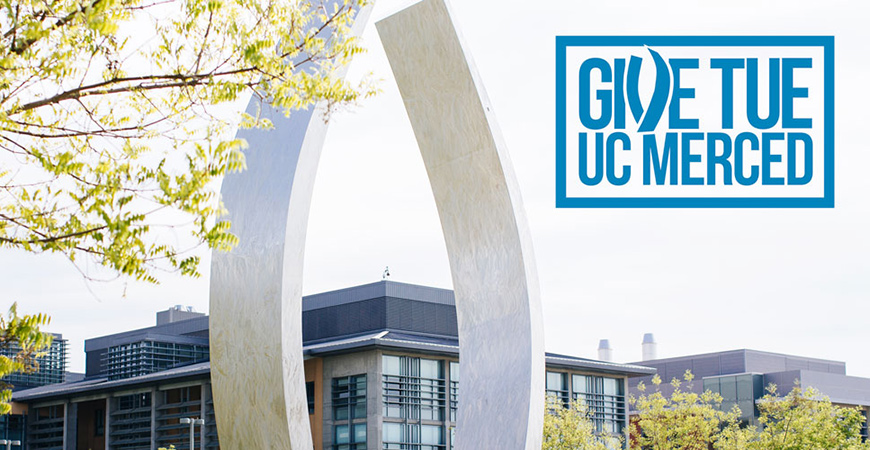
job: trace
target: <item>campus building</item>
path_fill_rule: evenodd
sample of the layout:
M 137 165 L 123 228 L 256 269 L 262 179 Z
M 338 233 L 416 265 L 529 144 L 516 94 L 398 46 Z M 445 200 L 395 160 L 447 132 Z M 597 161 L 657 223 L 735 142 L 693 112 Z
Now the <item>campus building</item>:
M 166 311 L 158 312 L 156 326 L 85 340 L 86 366 L 85 376 L 89 378 L 100 377 L 116 380 L 145 375 L 179 366 L 208 360 L 208 317 L 203 313 L 198 313 L 189 308 L 176 306 Z
M 4 377 L 0 381 L 12 385 L 13 391 L 17 391 L 50 384 L 61 383 L 65 381 L 68 355 L 67 354 L 67 340 L 63 339 L 62 334 L 52 334 L 53 338 L 49 348 L 41 350 L 42 355 L 33 359 L 39 365 L 36 371 L 28 373 L 14 373 Z M 0 354 L 11 358 L 18 354 L 21 349 L 17 343 L 13 342 L 7 347 L 0 350 Z
M 865 418 L 862 434 L 867 437 L 867 417 L 870 406 L 870 379 L 846 375 L 846 368 L 844 362 L 744 349 L 669 358 L 644 360 L 638 363 L 655 369 L 663 382 L 659 388 L 664 395 L 670 395 L 674 389 L 667 383 L 674 378 L 682 380 L 687 370 L 694 375 L 693 383 L 681 385 L 683 390 L 690 389 L 697 393 L 709 390 L 722 396 L 724 400 L 721 406 L 722 410 L 729 410 L 735 405 L 740 408 L 743 420 L 751 422 L 758 417 L 757 403 L 767 393 L 766 388 L 773 383 L 777 388 L 777 395 L 784 395 L 794 388 L 814 388 L 830 398 L 832 403 L 844 406 L 857 406 L 863 411 Z M 651 376 L 633 378 L 629 380 L 630 392 L 636 395 L 640 394 L 636 386 L 641 382 L 650 387 Z M 644 340 L 645 354 L 649 354 L 648 345 L 653 343 L 649 334 Z
M 67 341 L 59 334 L 53 334 L 53 339 L 50 347 L 41 351 L 42 355 L 33 359 L 39 365 L 36 371 L 28 373 L 15 373 L 2 378 L 0 382 L 9 385 L 14 392 L 51 384 L 64 383 L 69 377 L 66 371 L 67 363 Z M 24 439 L 25 417 L 20 407 L 13 407 L 12 414 L 0 415 L 0 439 L 14 441 L 20 441 Z M 20 352 L 20 346 L 13 342 L 7 347 L 0 350 L 0 355 L 12 358 Z
M 458 332 L 454 294 L 449 290 L 385 281 L 304 297 L 302 323 L 309 416 L 316 450 L 406 449 L 411 450 L 447 450 L 452 448 L 459 397 Z M 197 448 L 219 448 L 210 383 L 210 362 L 201 360 L 207 342 L 208 316 L 175 314 L 180 317 L 164 317 L 156 326 L 85 341 L 87 376 L 83 381 L 46 386 L 16 393 L 14 399 L 25 424 L 25 446 L 29 449 L 142 450 L 171 446 L 188 448 L 190 426 L 178 423 L 182 417 L 204 418 L 204 423 L 193 430 Z M 560 355 L 546 354 L 547 391 L 563 399 L 582 398 L 588 403 L 598 432 L 625 435 L 628 429 L 628 408 L 626 390 L 631 379 L 654 374 L 651 368 Z

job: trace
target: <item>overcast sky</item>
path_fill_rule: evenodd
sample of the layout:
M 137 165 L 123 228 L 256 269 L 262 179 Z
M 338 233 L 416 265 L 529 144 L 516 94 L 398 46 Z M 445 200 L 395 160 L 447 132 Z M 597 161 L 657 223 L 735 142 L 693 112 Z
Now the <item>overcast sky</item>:
M 544 305 L 547 351 L 595 358 L 598 339 L 610 338 L 617 362 L 639 361 L 643 332 L 655 333 L 661 357 L 744 348 L 845 361 L 850 375 L 870 377 L 870 363 L 866 350 L 870 337 L 870 191 L 867 107 L 870 99 L 865 2 L 745 1 L 711 2 L 683 1 L 536 2 L 496 1 L 454 1 L 453 8 L 491 99 L 516 170 L 534 240 Z M 835 34 L 836 38 L 836 209 L 555 209 L 555 35 Z M 388 264 L 395 281 L 451 288 L 450 272 L 434 201 L 411 129 L 373 23 L 408 3 L 385 0 L 378 3 L 363 39 L 369 51 L 353 63 L 350 78 L 371 72 L 384 92 L 333 118 L 319 169 L 310 219 L 304 283 L 306 294 L 377 281 Z M 153 325 L 156 312 L 179 303 L 208 311 L 208 254 L 202 280 L 165 277 L 160 287 L 121 282 L 88 287 L 68 262 L 59 258 L 2 250 L 0 260 L 5 302 L 17 301 L 24 312 L 48 312 L 54 317 L 49 329 L 71 340 L 71 370 L 84 371 L 83 339 Z

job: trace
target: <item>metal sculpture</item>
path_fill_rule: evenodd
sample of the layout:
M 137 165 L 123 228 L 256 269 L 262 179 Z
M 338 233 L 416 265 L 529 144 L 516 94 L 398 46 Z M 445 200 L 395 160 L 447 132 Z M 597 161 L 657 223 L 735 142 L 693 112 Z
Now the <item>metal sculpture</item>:
M 428 172 L 445 235 L 456 297 L 460 339 L 461 376 L 456 448 L 540 449 L 544 406 L 544 361 L 542 317 L 533 253 L 516 180 L 480 80 L 455 29 L 448 6 L 441 0 L 425 0 L 377 23 Z M 212 264 L 210 321 L 212 381 L 219 436 L 222 448 L 312 449 L 305 397 L 301 329 L 301 286 L 304 245 L 314 177 L 326 130 L 318 109 L 293 114 L 288 120 L 278 111 L 272 112 L 275 129 L 269 133 L 245 131 L 239 134 L 248 141 L 247 171 L 226 177 L 221 193 L 240 244 L 231 253 L 214 255 Z M 353 31 L 359 33 L 368 11 L 360 12 Z
M 545 370 L 542 317 L 538 284 L 531 242 L 518 187 L 505 146 L 475 66 L 454 25 L 448 4 L 442 0 L 424 0 L 376 24 L 413 128 L 429 176 L 446 241 L 456 299 L 460 344 L 459 407 L 455 441 L 461 449 L 540 449 L 543 422 Z

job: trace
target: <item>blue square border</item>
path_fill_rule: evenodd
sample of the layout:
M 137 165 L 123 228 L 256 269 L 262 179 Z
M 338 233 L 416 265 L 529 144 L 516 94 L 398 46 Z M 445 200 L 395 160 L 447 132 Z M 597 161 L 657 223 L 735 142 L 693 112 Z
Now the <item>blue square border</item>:
M 556 36 L 556 208 L 834 208 L 834 176 L 834 36 Z M 644 45 L 655 46 L 779 46 L 822 47 L 824 56 L 824 148 L 825 177 L 823 197 L 711 197 L 567 197 L 566 181 L 566 51 L 568 47 L 585 46 L 640 46 Z

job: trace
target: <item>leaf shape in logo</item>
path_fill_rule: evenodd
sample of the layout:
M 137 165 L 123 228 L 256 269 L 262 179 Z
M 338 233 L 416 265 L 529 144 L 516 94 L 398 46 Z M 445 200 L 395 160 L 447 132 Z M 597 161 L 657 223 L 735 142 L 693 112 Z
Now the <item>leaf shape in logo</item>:
M 659 53 L 647 47 L 655 63 L 656 79 L 652 97 L 645 111 L 640 100 L 639 91 L 639 81 L 642 58 L 635 56 L 631 56 L 627 73 L 626 89 L 629 106 L 635 121 L 639 123 L 638 132 L 654 132 L 667 104 L 670 92 L 670 74 L 667 64 Z

